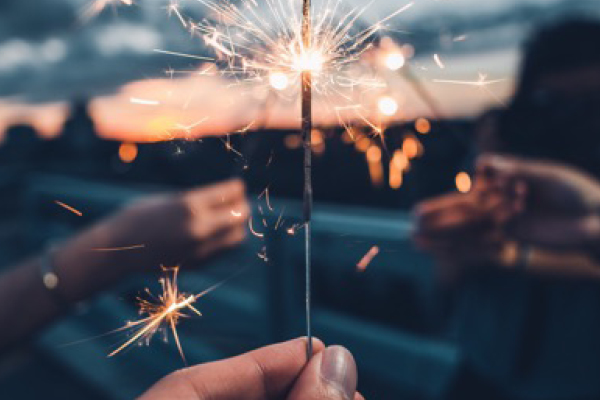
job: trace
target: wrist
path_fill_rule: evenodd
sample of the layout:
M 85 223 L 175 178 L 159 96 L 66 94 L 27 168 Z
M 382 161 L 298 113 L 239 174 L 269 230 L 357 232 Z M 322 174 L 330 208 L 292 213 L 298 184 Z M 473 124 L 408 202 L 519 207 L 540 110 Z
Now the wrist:
M 53 252 L 52 261 L 53 270 L 60 282 L 60 293 L 67 301 L 74 302 L 82 300 L 109 286 L 121 278 L 124 274 L 123 265 L 125 260 L 115 260 L 115 254 L 94 250 L 100 248 L 108 248 L 112 246 L 110 242 L 110 231 L 102 224 L 89 229 L 67 241 Z

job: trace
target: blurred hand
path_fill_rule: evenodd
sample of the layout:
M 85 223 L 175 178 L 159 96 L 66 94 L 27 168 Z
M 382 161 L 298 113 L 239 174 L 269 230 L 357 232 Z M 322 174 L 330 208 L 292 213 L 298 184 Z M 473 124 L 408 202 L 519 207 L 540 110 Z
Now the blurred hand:
M 297 339 L 291 341 L 262 348 L 234 358 L 196 366 L 178 371 L 161 380 L 145 393 L 139 400 L 160 400 L 164 399 L 175 400 L 231 400 L 235 399 L 256 400 L 284 399 L 291 400 L 364 400 L 362 396 L 356 392 L 357 372 L 353 356 L 341 346 L 334 346 L 324 349 L 324 345 L 318 340 L 314 341 L 314 355 L 306 366 L 306 339 Z
M 510 217 L 506 202 L 499 193 L 489 192 L 484 193 L 476 187 L 470 192 L 465 194 L 459 193 L 453 193 L 441 196 L 421 203 L 415 207 L 416 224 L 413 239 L 417 247 L 432 254 L 439 269 L 439 278 L 444 281 L 452 281 L 459 277 L 466 268 L 502 262 L 506 241 L 501 229 L 502 222 Z
M 559 164 L 490 154 L 481 157 L 478 162 L 474 189 L 468 194 L 454 193 L 424 202 L 416 207 L 417 227 L 414 237 L 416 244 L 421 248 L 432 253 L 443 270 L 442 278 L 455 277 L 467 267 L 475 265 L 498 264 L 509 266 L 519 260 L 518 242 L 552 250 L 581 252 L 598 256 L 597 248 L 600 243 L 600 183 L 593 178 L 573 168 Z
M 478 174 L 490 187 L 502 193 L 505 199 L 509 202 L 514 214 L 506 228 L 506 232 L 517 240 L 541 246 L 570 250 L 586 250 L 596 248 L 600 242 L 600 183 L 592 177 L 571 167 L 559 164 L 490 154 L 482 156 L 478 163 Z
M 246 224 L 250 211 L 245 195 L 244 184 L 237 179 L 196 189 L 180 194 L 159 195 L 141 200 L 129 206 L 112 218 L 109 230 L 114 237 L 119 239 L 119 243 L 144 244 L 148 260 L 141 268 L 156 268 L 158 264 L 174 265 L 190 261 L 201 261 L 220 251 L 239 244 L 245 238 Z

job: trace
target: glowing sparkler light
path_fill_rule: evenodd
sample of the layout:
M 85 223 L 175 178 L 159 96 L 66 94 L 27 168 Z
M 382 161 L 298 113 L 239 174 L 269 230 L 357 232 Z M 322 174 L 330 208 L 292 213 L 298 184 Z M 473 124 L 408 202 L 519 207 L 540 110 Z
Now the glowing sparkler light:
M 313 73 L 318 73 L 323 69 L 324 59 L 324 55 L 320 53 L 320 50 L 312 50 L 304 51 L 299 54 L 294 54 L 293 60 L 291 65 L 292 69 L 298 72 L 309 71 Z
M 486 74 L 479 73 L 477 80 L 472 81 L 454 80 L 434 79 L 433 82 L 439 83 L 443 83 L 460 85 L 480 87 L 485 87 L 493 84 L 503 82 L 507 80 L 505 79 L 488 80 Z
M 132 336 L 124 343 L 108 355 L 110 357 L 114 356 L 132 344 L 140 342 L 148 344 L 156 333 L 161 332 L 166 341 L 168 337 L 168 330 L 170 329 L 181 357 L 185 360 L 177 329 L 177 325 L 182 318 L 190 317 L 190 314 L 185 313 L 186 309 L 198 316 L 202 316 L 201 312 L 192 305 L 200 298 L 219 287 L 223 282 L 217 284 L 198 294 L 187 294 L 180 291 L 177 283 L 178 267 L 172 268 L 163 268 L 164 276 L 159 280 L 162 290 L 161 294 L 156 297 L 146 288 L 146 292 L 151 299 L 138 298 L 139 314 L 146 316 L 138 320 L 129 322 L 117 331 L 133 331 Z
M 474 81 L 451 80 L 435 79 L 432 82 L 459 85 L 472 86 L 482 90 L 486 92 L 500 104 L 505 105 L 503 101 L 490 90 L 489 91 L 488 86 L 505 81 L 506 79 L 487 80 L 487 75 L 480 72 L 478 75 L 478 79 Z
M 398 110 L 398 105 L 396 101 L 396 100 L 391 97 L 387 96 L 383 96 L 385 97 L 381 97 L 378 101 L 378 108 L 381 114 L 382 114 L 386 116 L 391 116 L 395 115 Z
M 373 25 L 364 28 L 357 23 L 369 6 L 356 7 L 345 12 L 342 0 L 325 0 L 311 18 L 310 41 L 305 42 L 303 35 L 303 20 L 298 2 L 281 0 L 241 0 L 237 2 L 230 0 L 197 0 L 209 11 L 204 19 L 194 22 L 182 15 L 181 9 L 175 8 L 183 26 L 194 35 L 201 37 L 206 45 L 214 51 L 217 65 L 222 76 L 236 78 L 232 85 L 255 84 L 265 83 L 277 90 L 293 89 L 299 91 L 303 73 L 311 72 L 311 89 L 324 100 L 341 120 L 341 114 L 366 119 L 362 114 L 367 108 L 360 105 L 361 93 L 356 88 L 366 91 L 383 87 L 385 83 L 359 62 L 363 54 L 372 47 L 378 33 L 386 29 L 389 21 L 412 6 L 413 2 L 408 3 Z
M 110 252 L 127 251 L 131 250 L 142 249 L 146 247 L 145 244 L 138 244 L 134 245 L 127 246 L 113 247 L 99 247 L 90 249 L 93 251 L 104 252 Z
M 466 172 L 462 171 L 456 175 L 455 181 L 456 185 L 458 191 L 462 193 L 466 193 L 470 191 L 472 183 L 470 177 Z
M 281 72 L 272 72 L 269 76 L 269 82 L 272 87 L 277 90 L 281 91 L 286 89 L 289 85 L 289 80 L 286 74 Z
M 396 71 L 403 67 L 405 63 L 405 58 L 403 54 L 399 52 L 394 52 L 387 54 L 384 59 L 384 63 L 387 68 L 392 71 Z

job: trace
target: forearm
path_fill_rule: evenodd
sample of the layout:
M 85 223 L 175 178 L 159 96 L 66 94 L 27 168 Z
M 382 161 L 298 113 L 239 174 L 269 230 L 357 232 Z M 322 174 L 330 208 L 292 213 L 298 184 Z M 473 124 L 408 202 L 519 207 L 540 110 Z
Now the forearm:
M 40 272 L 40 259 L 34 259 L 10 270 L 0 276 L 0 304 L 4 305 L 0 309 L 0 332 L 0 353 L 15 343 L 28 337 L 39 328 L 55 318 L 61 312 L 61 308 L 43 284 Z
M 122 275 L 123 263 L 127 261 L 125 256 L 108 255 L 93 249 L 110 245 L 107 226 L 101 223 L 68 241 L 54 252 L 29 260 L 9 270 L 0 276 L 0 317 L 0 352 L 19 342 L 27 339 L 37 331 L 68 310 L 70 306 L 89 297 L 113 283 Z M 55 289 L 50 289 L 43 283 L 42 263 L 49 263 L 53 273 L 58 277 L 58 283 Z

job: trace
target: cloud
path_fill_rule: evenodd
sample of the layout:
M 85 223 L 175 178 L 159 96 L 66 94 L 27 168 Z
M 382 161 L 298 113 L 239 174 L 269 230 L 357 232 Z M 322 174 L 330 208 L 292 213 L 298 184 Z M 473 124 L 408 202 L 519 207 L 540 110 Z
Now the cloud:
M 115 91 L 121 84 L 145 78 L 161 76 L 164 69 L 171 67 L 194 70 L 199 64 L 193 60 L 154 54 L 151 49 L 158 47 L 169 50 L 200 55 L 208 54 L 197 38 L 191 38 L 175 17 L 168 18 L 165 8 L 169 0 L 140 0 L 129 6 L 109 7 L 82 26 L 79 16 L 92 1 L 85 0 L 1 0 L 0 5 L 0 96 L 20 95 L 35 100 L 51 100 L 94 95 Z M 389 33 L 415 45 L 417 56 L 430 57 L 431 53 L 438 52 L 447 60 L 456 55 L 480 54 L 485 51 L 516 48 L 526 33 L 526 28 L 544 15 L 557 14 L 598 4 L 593 0 L 421 0 L 415 0 L 414 7 L 394 19 L 393 28 L 400 30 Z M 405 4 L 404 0 L 374 0 L 366 15 L 366 21 L 371 23 Z M 187 2 L 182 9 L 198 20 L 206 10 L 199 2 Z M 466 33 L 468 39 L 456 43 L 443 38 Z M 509 75 L 512 67 L 512 60 L 503 68 Z M 482 68 L 479 64 L 473 64 L 473 76 Z M 358 5 L 365 5 L 361 0 L 343 0 Z M 449 62 L 447 72 L 452 72 L 453 62 Z
M 160 48 L 163 42 L 160 34 L 154 28 L 138 24 L 121 23 L 109 26 L 106 26 L 99 30 L 92 40 L 102 55 L 113 56 L 123 53 L 132 53 L 147 54 L 152 53 L 153 49 Z
M 6 73 L 19 68 L 30 67 L 39 69 L 49 64 L 58 62 L 64 59 L 67 54 L 66 44 L 61 39 L 51 38 L 39 43 L 31 42 L 21 39 L 12 39 L 0 44 L 0 73 Z

